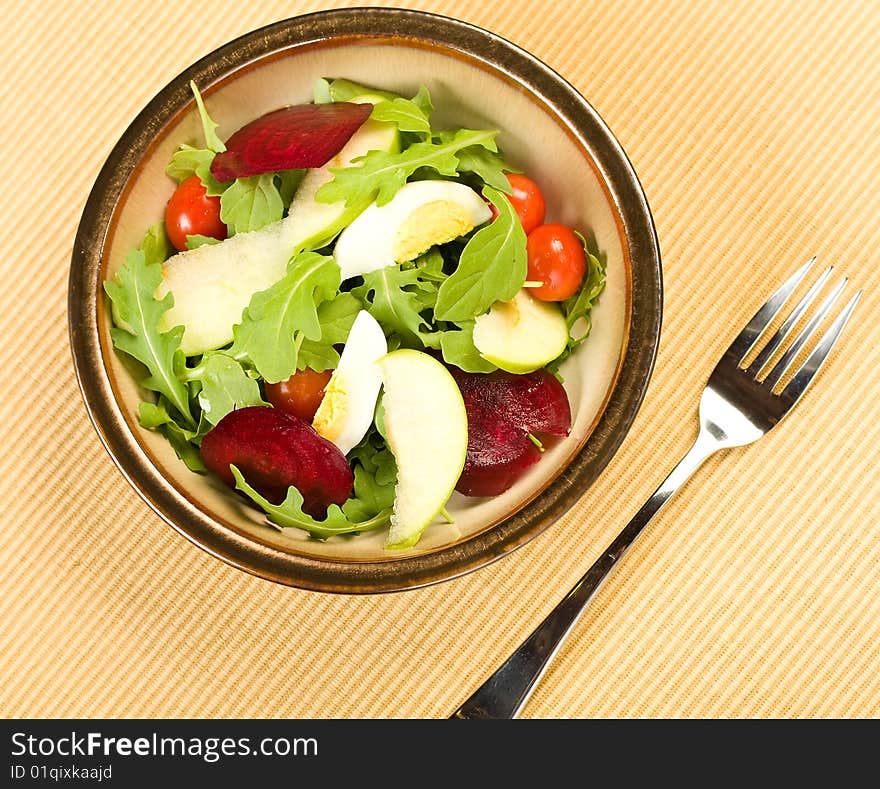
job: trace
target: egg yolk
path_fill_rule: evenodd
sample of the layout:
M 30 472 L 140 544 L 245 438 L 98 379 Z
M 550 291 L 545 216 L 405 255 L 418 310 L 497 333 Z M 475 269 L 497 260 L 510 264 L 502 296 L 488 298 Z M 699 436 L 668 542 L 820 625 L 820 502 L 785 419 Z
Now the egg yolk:
M 446 200 L 438 200 L 426 203 L 408 215 L 398 228 L 393 247 L 393 255 L 396 262 L 400 263 L 413 260 L 435 245 L 446 243 L 467 233 L 475 226 L 472 217 L 460 204 Z
M 313 419 L 312 425 L 318 434 L 332 442 L 336 440 L 342 432 L 348 413 L 348 394 L 344 386 L 344 382 L 337 376 L 333 375 L 327 386 L 323 397 Z

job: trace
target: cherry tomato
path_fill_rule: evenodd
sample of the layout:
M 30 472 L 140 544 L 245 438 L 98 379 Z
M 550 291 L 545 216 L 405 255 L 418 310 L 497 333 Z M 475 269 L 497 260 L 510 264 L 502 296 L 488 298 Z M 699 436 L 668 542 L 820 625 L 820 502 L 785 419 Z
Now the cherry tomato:
M 513 173 L 506 175 L 511 185 L 513 192 L 507 196 L 519 217 L 524 230 L 527 235 L 534 229 L 544 222 L 546 210 L 545 199 L 538 185 L 530 178 L 522 174 Z
M 166 206 L 165 217 L 166 231 L 171 242 L 178 251 L 186 250 L 187 235 L 202 235 L 223 240 L 227 237 L 227 228 L 220 218 L 220 196 L 207 196 L 206 190 L 198 176 L 193 175 L 182 182 L 177 188 Z
M 529 289 L 530 294 L 543 301 L 561 301 L 567 299 L 577 291 L 581 284 L 586 270 L 586 255 L 582 241 L 569 227 L 557 223 L 541 224 L 528 234 L 527 241 L 528 267 L 527 280 L 543 282 L 542 286 Z
M 265 383 L 265 396 L 272 405 L 282 411 L 311 423 L 323 397 L 324 391 L 333 371 L 316 372 L 308 367 L 298 371 L 288 379 L 275 384 Z

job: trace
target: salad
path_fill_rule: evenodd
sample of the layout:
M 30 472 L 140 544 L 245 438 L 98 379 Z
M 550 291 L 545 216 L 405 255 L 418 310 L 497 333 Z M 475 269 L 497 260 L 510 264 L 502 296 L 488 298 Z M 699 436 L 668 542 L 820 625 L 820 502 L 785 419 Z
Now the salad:
M 575 229 L 554 221 L 539 184 L 504 159 L 496 129 L 435 129 L 432 100 L 424 85 L 412 98 L 339 79 L 321 79 L 315 84 L 313 101 L 269 112 L 222 139 L 195 84 L 191 82 L 204 139 L 179 145 L 165 171 L 175 183 L 162 219 L 154 223 L 104 286 L 114 323 L 110 333 L 116 350 L 137 362 L 143 394 L 138 415 L 141 426 L 164 435 L 189 470 L 221 480 L 264 514 L 270 527 L 302 529 L 317 540 L 384 528 L 386 549 L 413 547 L 436 517 L 449 517 L 445 507 L 454 490 L 466 496 L 496 496 L 508 489 L 571 425 L 571 411 L 559 369 L 590 332 L 590 312 L 604 288 L 605 258 Z

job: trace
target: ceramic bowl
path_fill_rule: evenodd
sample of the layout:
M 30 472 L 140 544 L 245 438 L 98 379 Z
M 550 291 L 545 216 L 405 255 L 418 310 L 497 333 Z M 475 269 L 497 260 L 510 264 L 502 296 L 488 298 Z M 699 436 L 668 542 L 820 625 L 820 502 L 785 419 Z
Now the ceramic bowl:
M 161 89 L 125 131 L 96 178 L 76 235 L 69 284 L 70 336 L 77 374 L 89 415 L 109 452 L 132 486 L 165 521 L 195 544 L 236 567 L 286 585 L 331 593 L 370 593 L 406 590 L 462 575 L 506 555 L 546 529 L 581 498 L 621 444 L 641 404 L 652 370 L 661 326 L 662 284 L 659 248 L 647 200 L 625 152 L 589 102 L 563 78 L 528 52 L 492 33 L 457 20 L 415 11 L 373 8 L 328 11 L 292 18 L 251 32 L 200 59 Z M 282 533 L 211 477 L 192 473 L 179 460 L 162 437 L 139 426 L 136 413 L 142 393 L 109 339 L 110 313 L 100 284 L 118 269 L 128 249 L 138 245 L 147 227 L 160 219 L 174 185 L 163 170 L 179 143 L 200 140 L 200 124 L 188 82 L 194 79 L 220 128 L 227 135 L 248 121 L 279 106 L 309 101 L 316 78 L 335 76 L 411 95 L 424 83 L 436 107 L 431 123 L 437 128 L 497 128 L 504 156 L 543 186 L 549 218 L 589 232 L 607 259 L 607 285 L 594 312 L 591 336 L 562 369 L 574 416 L 572 434 L 550 450 L 509 492 L 487 500 L 454 495 L 448 507 L 455 523 L 433 523 L 413 550 L 392 552 L 383 548 L 381 532 L 317 541 L 294 529 Z

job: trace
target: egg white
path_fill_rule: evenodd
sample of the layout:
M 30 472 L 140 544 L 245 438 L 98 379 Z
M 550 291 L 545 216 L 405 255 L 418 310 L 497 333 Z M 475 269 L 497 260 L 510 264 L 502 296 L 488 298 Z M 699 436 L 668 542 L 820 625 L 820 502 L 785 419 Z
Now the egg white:
M 339 234 L 333 254 L 340 267 L 343 280 L 412 259 L 436 244 L 445 243 L 488 221 L 492 214 L 488 205 L 476 191 L 464 184 L 440 180 L 425 180 L 406 183 L 386 205 L 371 204 Z M 401 255 L 401 247 L 406 247 L 410 252 Z
M 381 326 L 367 311 L 361 310 L 356 317 L 340 357 L 339 362 L 328 383 L 323 397 L 313 420 L 313 426 L 318 433 L 334 443 L 345 455 L 364 438 L 371 425 L 382 381 L 381 369 L 376 362 L 388 353 L 387 342 Z

